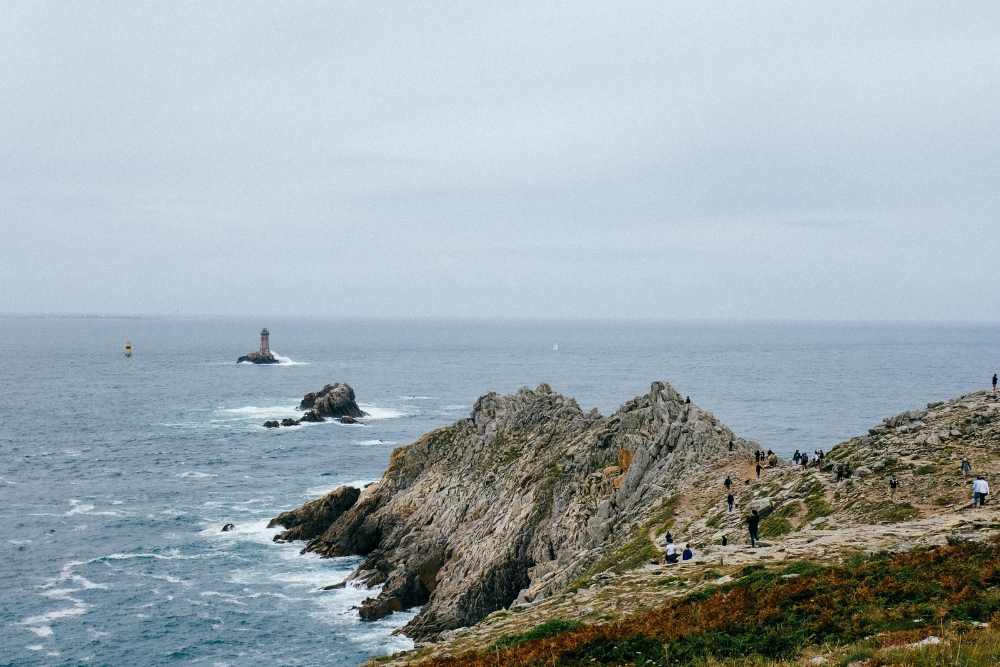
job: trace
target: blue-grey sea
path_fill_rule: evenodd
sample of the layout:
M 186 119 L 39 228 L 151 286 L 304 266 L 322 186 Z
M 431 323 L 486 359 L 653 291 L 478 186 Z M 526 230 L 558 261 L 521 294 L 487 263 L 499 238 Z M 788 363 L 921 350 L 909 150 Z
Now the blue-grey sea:
M 1 318 L 0 323 L 0 521 L 5 529 L 0 548 L 0 664 L 94 665 L 357 665 L 370 656 L 404 648 L 410 643 L 391 632 L 413 616 L 410 612 L 363 624 L 352 609 L 369 593 L 354 589 L 322 591 L 320 587 L 340 581 L 358 562 L 351 558 L 326 560 L 299 554 L 299 546 L 272 544 L 267 519 L 343 483 L 361 483 L 379 477 L 393 448 L 408 443 L 424 432 L 465 417 L 478 395 L 544 383 L 606 413 L 663 378 L 739 432 L 781 453 L 831 446 L 893 413 L 987 386 L 1000 360 L 1000 325 L 462 321 L 163 318 Z M 294 415 L 301 395 L 335 381 L 350 383 L 370 417 L 357 426 L 326 423 L 272 431 L 260 427 L 263 420 Z M 278 366 L 236 365 L 237 356 L 254 349 L 262 326 L 271 330 L 271 345 L 286 361 Z M 126 338 L 136 346 L 131 360 L 121 353 Z

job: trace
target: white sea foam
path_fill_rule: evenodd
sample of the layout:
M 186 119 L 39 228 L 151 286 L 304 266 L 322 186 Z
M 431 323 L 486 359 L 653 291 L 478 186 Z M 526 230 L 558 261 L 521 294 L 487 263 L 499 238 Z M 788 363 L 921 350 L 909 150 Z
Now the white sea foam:
M 17 624 L 24 626 L 35 635 L 42 638 L 51 638 L 54 634 L 51 624 L 57 621 L 84 615 L 92 606 L 75 597 L 74 594 L 85 590 L 100 589 L 107 589 L 106 585 L 96 583 L 79 574 L 75 573 L 74 569 L 86 563 L 80 561 L 69 561 L 63 565 L 58 576 L 48 580 L 45 584 L 39 587 L 41 596 L 54 600 L 70 603 L 71 606 L 57 609 L 45 613 L 24 618 Z M 67 583 L 76 585 L 77 587 L 62 585 Z
M 359 407 L 368 414 L 361 419 L 368 421 L 373 420 L 394 419 L 409 416 L 407 412 L 393 408 L 384 407 L 363 403 L 359 403 Z
M 198 479 L 213 478 L 218 476 L 217 474 L 207 473 L 196 471 L 186 471 L 177 474 L 178 477 L 183 478 Z
M 218 412 L 235 416 L 234 420 L 243 419 L 253 419 L 283 417 L 291 417 L 298 416 L 300 413 L 290 400 L 289 404 L 270 406 L 246 406 L 235 408 L 227 408 L 219 409 Z M 214 421 L 224 421 L 222 420 L 211 420 Z
M 95 506 L 91 504 L 85 503 L 77 499 L 70 499 L 69 501 L 71 508 L 63 514 L 66 516 L 80 515 L 99 516 L 123 516 L 122 512 L 112 511 L 95 511 Z
M 272 350 L 272 355 L 279 361 L 278 365 L 283 366 L 294 366 L 309 365 L 309 362 L 302 362 L 296 361 L 282 355 L 277 352 Z
M 451 404 L 445 405 L 442 409 L 446 411 L 463 411 L 470 410 L 471 406 L 464 404 Z
M 378 439 L 371 439 L 369 440 L 357 440 L 353 443 L 362 446 L 377 446 L 381 445 L 388 446 L 392 446 L 398 444 L 397 441 L 390 441 Z
M 398 397 L 402 400 L 412 401 L 421 400 L 435 400 L 436 397 L 421 395 L 405 395 Z

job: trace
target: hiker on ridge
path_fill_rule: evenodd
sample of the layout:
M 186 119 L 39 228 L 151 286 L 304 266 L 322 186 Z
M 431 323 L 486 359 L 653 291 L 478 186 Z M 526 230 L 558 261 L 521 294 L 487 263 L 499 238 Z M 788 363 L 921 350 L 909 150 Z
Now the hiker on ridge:
M 890 498 L 893 499 L 899 484 L 894 474 L 891 474 L 889 482 L 890 494 Z
M 758 533 L 760 518 L 756 509 L 751 511 L 751 515 L 747 518 L 747 524 L 749 532 L 751 544 L 752 547 L 756 547 L 758 540 Z
M 967 477 L 972 472 L 972 468 L 971 464 L 967 459 L 963 458 L 961 462 L 961 469 L 963 477 Z
M 729 475 L 727 475 L 724 481 L 724 485 L 728 492 L 730 490 L 732 485 L 732 481 Z
M 730 492 L 727 496 L 728 512 L 732 512 L 734 507 L 735 501 L 734 495 Z
M 986 497 L 989 493 L 989 485 L 982 475 L 977 475 L 976 479 L 973 483 L 973 503 L 975 507 L 980 507 L 984 505 L 986 501 Z

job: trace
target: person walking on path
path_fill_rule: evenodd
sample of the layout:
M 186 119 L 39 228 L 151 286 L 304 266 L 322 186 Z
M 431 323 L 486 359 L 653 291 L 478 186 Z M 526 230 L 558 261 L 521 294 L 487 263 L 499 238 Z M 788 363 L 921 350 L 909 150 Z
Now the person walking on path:
M 894 474 L 891 474 L 889 482 L 890 494 L 890 498 L 894 499 L 895 494 L 899 484 Z
M 728 512 L 732 512 L 734 507 L 735 501 L 734 495 L 730 492 L 727 496 Z
M 984 479 L 982 475 L 978 475 L 973 483 L 973 503 L 975 507 L 980 507 L 984 505 L 986 501 L 986 497 L 989 492 L 989 487 L 988 482 Z
M 963 477 L 967 477 L 972 472 L 972 468 L 971 464 L 967 459 L 963 458 L 961 462 L 961 469 Z
M 997 373 L 994 373 L 992 379 L 992 387 L 993 395 L 996 396 L 997 394 L 998 378 Z
M 801 455 L 798 449 L 796 449 L 794 453 L 792 458 L 793 462 L 797 465 L 800 461 Z
M 761 459 L 761 451 L 759 450 L 755 450 L 755 463 L 759 463 Z
M 755 548 L 758 541 L 758 533 L 760 518 L 757 510 L 753 510 L 747 520 L 747 524 L 750 536 L 751 546 Z
M 755 468 L 756 472 L 756 477 L 759 481 L 762 468 L 762 467 L 758 461 Z
M 727 475 L 724 481 L 724 485 L 727 491 L 731 490 L 732 485 L 732 481 L 729 475 Z

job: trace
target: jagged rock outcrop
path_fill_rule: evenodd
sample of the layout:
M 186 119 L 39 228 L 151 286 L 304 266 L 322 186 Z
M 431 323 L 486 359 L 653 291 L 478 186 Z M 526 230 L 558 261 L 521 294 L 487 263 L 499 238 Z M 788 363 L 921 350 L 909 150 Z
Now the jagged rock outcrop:
M 320 392 L 311 392 L 306 394 L 299 405 L 299 409 L 307 411 L 299 419 L 285 418 L 280 421 L 272 420 L 264 422 L 263 427 L 270 428 L 298 426 L 303 422 L 312 423 L 325 422 L 327 417 L 333 418 L 344 424 L 357 424 L 357 418 L 367 416 L 356 403 L 354 390 L 350 385 L 343 383 L 327 384 Z
M 477 400 L 470 418 L 426 434 L 411 445 L 396 450 L 382 479 L 364 490 L 356 502 L 305 548 L 326 556 L 362 555 L 366 558 L 350 579 L 362 584 L 383 586 L 378 596 L 365 601 L 360 612 L 363 618 L 377 618 L 397 610 L 423 605 L 420 612 L 402 631 L 421 640 L 473 622 L 517 600 L 536 600 L 562 588 L 595 560 L 606 546 L 627 540 L 637 523 L 662 507 L 679 482 L 703 465 L 731 457 L 745 459 L 757 445 L 737 437 L 709 413 L 691 404 L 665 383 L 656 382 L 647 394 L 631 400 L 611 416 L 583 412 L 574 400 L 555 393 L 547 384 L 506 396 L 490 393 Z
M 309 502 L 298 509 L 282 513 L 268 523 L 268 529 L 279 525 L 287 530 L 274 536 L 273 540 L 279 542 L 313 539 L 324 531 L 346 511 L 352 507 L 360 495 L 360 489 L 347 486 L 341 486 L 322 497 Z
M 237 363 L 241 363 L 246 362 L 256 364 L 276 364 L 281 362 L 271 353 L 264 354 L 255 351 L 242 356 L 238 358 Z
M 366 416 L 356 403 L 354 390 L 350 385 L 343 383 L 326 384 L 320 392 L 310 392 L 305 395 L 300 404 L 299 409 L 312 411 L 316 415 L 322 418 L 328 417 L 337 418 L 343 417 L 358 418 Z

